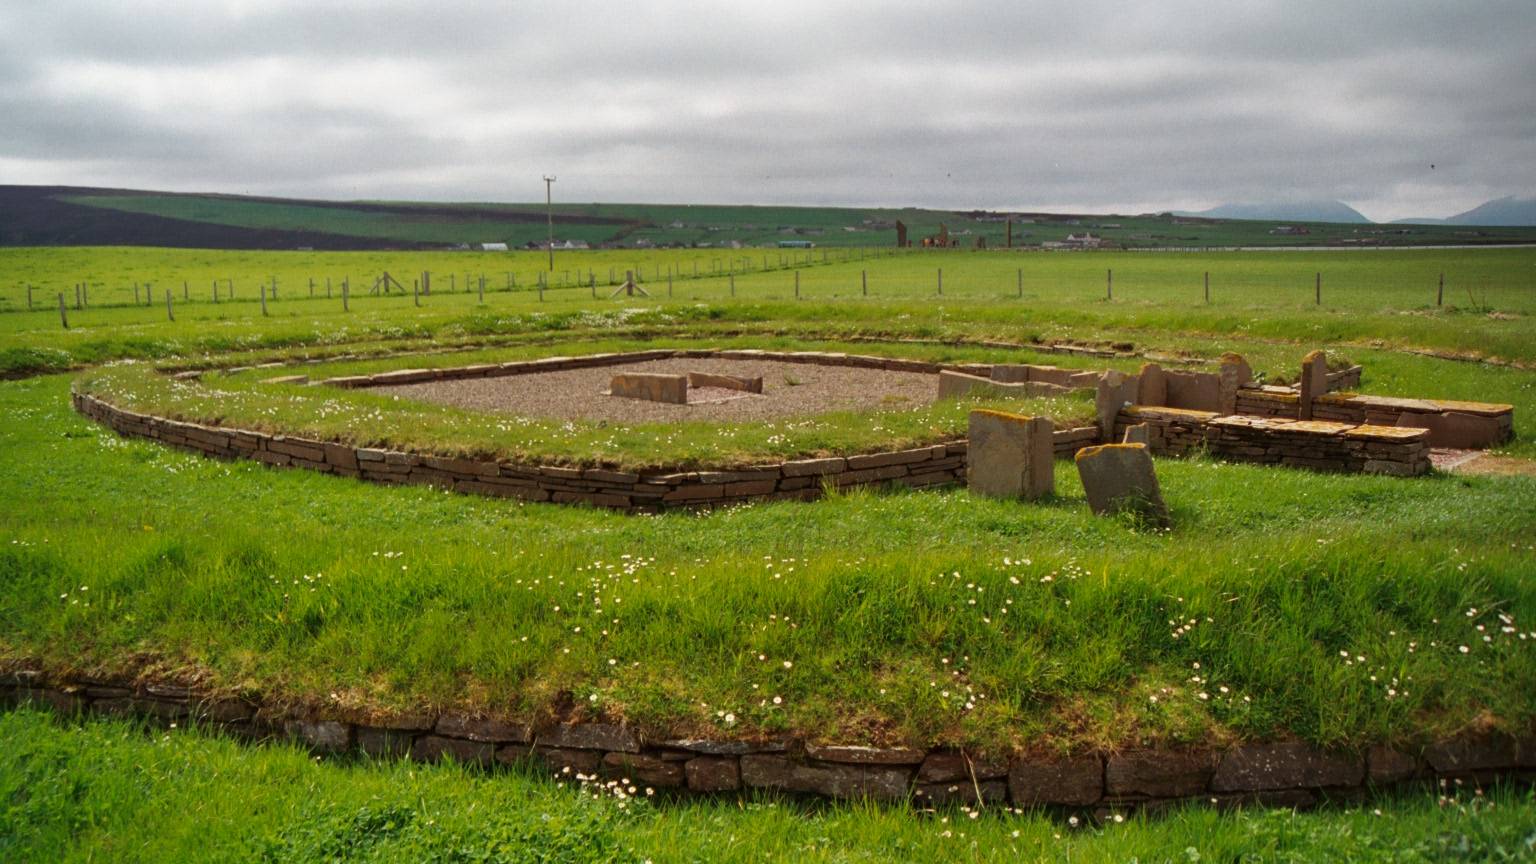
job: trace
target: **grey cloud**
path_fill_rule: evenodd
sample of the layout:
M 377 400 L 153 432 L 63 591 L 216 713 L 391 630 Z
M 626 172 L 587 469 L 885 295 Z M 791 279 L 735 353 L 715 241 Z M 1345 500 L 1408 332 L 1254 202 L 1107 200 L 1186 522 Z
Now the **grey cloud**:
M 11 182 L 73 182 L 349 197 L 536 198 L 543 171 L 558 173 L 557 194 L 578 200 L 1028 207 L 1041 204 L 1152 209 L 1279 197 L 1343 197 L 1375 216 L 1444 215 L 1496 194 L 1536 191 L 1536 7 L 1521 3 L 1165 2 L 759 4 L 743 9 L 682 2 L 387 3 L 19 2 L 0 8 L 0 161 L 39 168 Z

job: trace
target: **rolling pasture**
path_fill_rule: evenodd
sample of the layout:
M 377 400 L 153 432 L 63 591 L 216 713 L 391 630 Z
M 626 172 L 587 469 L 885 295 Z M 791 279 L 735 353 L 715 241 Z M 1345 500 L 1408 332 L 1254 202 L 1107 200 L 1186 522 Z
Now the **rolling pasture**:
M 981 753 L 1218 745 L 1295 737 L 1319 745 L 1408 747 L 1467 727 L 1526 731 L 1536 722 L 1536 250 L 1152 253 L 876 252 L 873 249 L 558 253 L 548 289 L 543 253 L 0 249 L 0 662 L 107 674 L 143 672 L 358 711 L 451 708 L 529 718 L 560 712 L 625 722 L 653 734 L 737 737 L 783 735 L 896 746 L 941 743 Z M 313 361 L 324 374 L 697 344 L 1134 369 L 1142 358 L 1049 354 L 1049 342 L 1129 344 L 1171 366 L 1238 351 L 1273 380 L 1289 380 L 1314 347 L 1365 366 L 1364 392 L 1515 404 L 1517 440 L 1502 450 L 1507 475 L 1335 476 L 1187 458 L 1157 460 L 1173 529 L 1093 517 L 1069 461 L 1057 463 L 1056 496 L 1038 505 L 973 498 L 962 489 L 832 494 L 818 501 L 636 516 L 548 504 L 523 504 L 205 459 L 118 437 L 70 408 L 76 381 L 111 381 L 142 406 L 217 421 L 220 394 L 162 386 L 159 368 Z M 1528 789 L 1387 793 L 1363 804 L 1335 802 L 1318 813 L 1181 811 L 1084 828 L 1046 814 L 805 806 L 767 795 L 737 803 L 629 801 L 516 773 L 487 777 L 450 766 L 313 764 L 286 747 L 246 748 L 186 729 L 146 735 L 122 722 L 61 723 L 22 710 L 0 715 L 0 852 L 18 858 L 493 857 L 498 844 L 533 837 L 554 860 L 841 860 L 882 849 L 889 858 L 1151 858 L 1170 849 L 1221 857 L 1260 846 L 1276 857 L 1525 854 L 1536 809 Z M 432 415 L 370 402 L 366 415 L 300 415 L 247 373 L 211 376 L 231 415 L 256 424 L 332 423 L 325 433 L 481 449 L 520 431 L 475 429 L 475 412 Z M 650 295 L 611 298 L 608 271 L 636 270 Z M 573 426 L 564 443 L 595 451 L 620 432 Z M 406 285 L 386 297 L 366 289 L 386 270 Z M 836 446 L 808 428 L 795 446 L 807 452 Z M 645 448 L 650 428 L 625 432 L 624 448 Z M 432 272 L 431 296 L 414 296 L 411 279 Z M 204 831 L 189 832 L 180 817 L 195 808 Z M 87 281 L 89 300 L 76 309 L 72 285 Z

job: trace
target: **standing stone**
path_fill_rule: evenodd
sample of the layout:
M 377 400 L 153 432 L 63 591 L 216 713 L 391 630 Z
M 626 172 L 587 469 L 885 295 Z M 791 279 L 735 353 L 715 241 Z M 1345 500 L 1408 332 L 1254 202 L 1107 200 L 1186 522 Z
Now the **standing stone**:
M 1155 363 L 1146 363 L 1141 368 L 1139 375 L 1140 380 L 1136 404 L 1151 406 L 1164 406 L 1167 402 L 1167 382 L 1165 374 L 1159 365 Z
M 1128 376 L 1116 370 L 1108 370 L 1099 377 L 1096 395 L 1096 406 L 1101 440 L 1112 440 L 1113 432 L 1118 413 L 1125 405 L 1134 404 L 1138 398 L 1139 384 L 1139 376 Z
M 1102 445 L 1080 449 L 1074 458 L 1091 510 L 1096 515 L 1104 515 L 1126 509 L 1138 511 L 1162 526 L 1169 522 L 1167 507 L 1161 496 L 1150 452 L 1145 444 Z
M 1300 383 L 1299 420 L 1311 420 L 1313 416 L 1313 400 L 1327 393 L 1327 365 L 1325 352 L 1316 349 L 1305 356 L 1302 363 Z
M 978 410 L 969 414 L 968 467 L 968 485 L 973 492 L 990 497 L 1037 499 L 1054 492 L 1053 436 L 1054 424 L 1049 418 L 1035 418 L 998 411 Z
M 1238 391 L 1252 380 L 1252 369 L 1241 355 L 1231 352 L 1222 354 L 1220 361 L 1220 381 L 1219 412 L 1228 415 L 1236 413 L 1236 403 Z

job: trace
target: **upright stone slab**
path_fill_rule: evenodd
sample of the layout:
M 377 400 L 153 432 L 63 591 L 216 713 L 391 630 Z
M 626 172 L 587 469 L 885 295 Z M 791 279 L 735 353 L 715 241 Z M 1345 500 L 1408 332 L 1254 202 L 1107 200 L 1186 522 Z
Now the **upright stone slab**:
M 1147 422 L 1126 426 L 1121 444 L 1139 444 L 1151 447 L 1151 426 Z
M 610 394 L 614 396 L 677 404 L 687 404 L 688 378 L 684 375 L 679 375 L 648 373 L 624 373 L 612 376 L 610 386 Z
M 1092 512 L 1097 515 L 1104 515 L 1127 509 L 1137 511 L 1161 525 L 1166 525 L 1169 519 L 1166 505 L 1163 501 L 1149 449 L 1143 443 L 1098 445 L 1077 451 L 1075 461 Z
M 1136 404 L 1139 388 L 1139 376 L 1128 376 L 1116 370 L 1108 370 L 1099 377 L 1096 394 L 1096 407 L 1101 440 L 1112 440 L 1116 419 L 1120 410 L 1127 405 Z
M 1054 492 L 1053 436 L 1054 424 L 1050 419 L 1030 417 L 998 411 L 978 410 L 969 414 L 968 469 L 968 485 L 973 492 L 991 497 L 1036 499 Z
M 1303 358 L 1299 388 L 1299 420 L 1309 420 L 1313 419 L 1313 399 L 1328 393 L 1326 354 L 1320 350 L 1314 350 Z
M 1138 394 L 1135 404 L 1150 406 L 1163 406 L 1167 404 L 1167 382 L 1164 372 L 1157 363 L 1146 363 L 1140 368 Z
M 1220 357 L 1220 381 L 1219 412 L 1228 415 L 1236 413 L 1236 403 L 1239 390 L 1253 379 L 1251 367 L 1241 355 L 1228 351 Z

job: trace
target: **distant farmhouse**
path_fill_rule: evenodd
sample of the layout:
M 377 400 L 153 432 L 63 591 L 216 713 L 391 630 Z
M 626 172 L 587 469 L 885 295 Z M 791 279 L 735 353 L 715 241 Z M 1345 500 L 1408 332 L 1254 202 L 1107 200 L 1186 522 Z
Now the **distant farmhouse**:
M 508 251 L 508 244 L 503 242 L 490 242 L 479 244 L 479 248 L 483 251 L 492 252 L 504 252 Z

